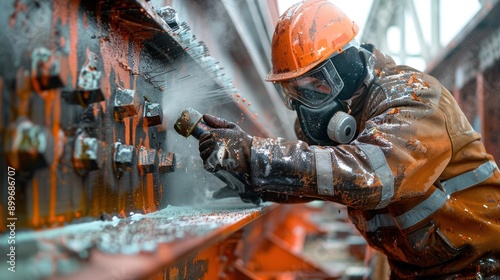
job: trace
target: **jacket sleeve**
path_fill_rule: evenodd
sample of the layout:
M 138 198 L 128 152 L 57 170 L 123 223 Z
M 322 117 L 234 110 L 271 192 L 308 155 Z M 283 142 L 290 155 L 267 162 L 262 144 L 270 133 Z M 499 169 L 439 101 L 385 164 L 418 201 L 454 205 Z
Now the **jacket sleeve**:
M 366 108 L 357 138 L 351 144 L 332 147 L 311 146 L 301 141 L 289 142 L 283 139 L 269 139 L 255 138 L 252 144 L 251 167 L 251 182 L 258 189 L 278 192 L 333 201 L 358 209 L 378 209 L 401 200 L 423 195 L 432 186 L 448 163 L 451 156 L 451 147 L 446 125 L 439 103 L 442 88 L 436 80 L 426 76 L 429 82 L 424 81 L 424 75 L 408 71 L 379 81 L 373 88 L 367 101 L 370 106 Z

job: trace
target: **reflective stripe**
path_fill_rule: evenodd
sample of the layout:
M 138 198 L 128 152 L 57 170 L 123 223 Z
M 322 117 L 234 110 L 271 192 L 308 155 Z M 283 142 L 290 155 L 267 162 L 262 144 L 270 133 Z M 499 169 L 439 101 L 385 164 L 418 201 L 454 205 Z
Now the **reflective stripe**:
M 443 206 L 447 199 L 445 194 L 440 190 L 436 189 L 432 195 L 416 206 L 405 213 L 395 218 L 399 228 L 402 229 L 406 229 L 415 225 L 419 222 L 425 219 Z
M 395 222 L 393 217 L 388 213 L 383 213 L 385 214 L 379 214 L 375 215 L 372 219 L 368 220 L 364 223 L 365 231 L 368 232 L 375 232 L 378 228 L 387 227 L 393 227 L 397 226 Z
M 363 222 L 367 232 L 373 232 L 382 227 L 387 227 L 396 226 L 401 229 L 406 229 L 415 225 L 419 222 L 427 218 L 443 206 L 447 199 L 447 195 L 472 187 L 492 176 L 493 172 L 497 167 L 494 162 L 489 161 L 481 165 L 474 170 L 462 174 L 445 181 L 442 185 L 447 193 L 443 193 L 440 189 L 436 189 L 434 193 L 425 200 L 407 212 L 395 218 L 388 214 L 379 214 L 375 216 L 370 220 Z
M 374 145 L 368 144 L 358 144 L 357 146 L 367 155 L 369 163 L 372 168 L 379 179 L 382 183 L 382 192 L 380 201 L 376 207 L 376 209 L 380 209 L 386 207 L 390 202 L 394 194 L 394 177 L 392 172 L 387 162 L 384 154 L 380 147 Z
M 312 146 L 315 156 L 316 169 L 317 177 L 317 188 L 318 194 L 334 195 L 334 193 L 332 163 L 331 155 L 329 151 L 315 146 Z
M 491 176 L 493 172 L 497 167 L 494 162 L 489 161 L 484 163 L 474 170 L 467 172 L 452 178 L 443 182 L 442 181 L 442 185 L 445 190 L 447 194 L 452 194 L 470 187 L 482 182 Z

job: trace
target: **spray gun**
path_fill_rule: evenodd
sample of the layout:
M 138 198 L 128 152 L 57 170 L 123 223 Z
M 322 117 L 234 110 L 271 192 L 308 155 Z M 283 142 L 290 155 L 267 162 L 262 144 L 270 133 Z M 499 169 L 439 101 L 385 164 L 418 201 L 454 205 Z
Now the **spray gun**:
M 251 202 L 257 205 L 260 205 L 260 197 L 256 196 L 242 196 L 241 194 L 245 193 L 247 186 L 245 179 L 242 175 L 232 172 L 224 170 L 219 170 L 212 174 L 226 184 L 226 187 L 214 193 L 213 197 L 218 199 L 221 198 L 238 196 L 245 202 Z M 180 115 L 175 123 L 174 128 L 178 133 L 186 138 L 192 136 L 198 139 L 205 133 L 210 131 L 212 128 L 203 121 L 203 115 L 199 112 L 192 108 L 186 108 Z

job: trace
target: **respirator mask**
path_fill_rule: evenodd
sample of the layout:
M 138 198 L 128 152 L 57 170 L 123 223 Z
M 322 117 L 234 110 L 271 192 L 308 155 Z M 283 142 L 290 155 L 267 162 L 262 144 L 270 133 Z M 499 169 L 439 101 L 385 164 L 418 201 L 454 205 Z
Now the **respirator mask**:
M 282 100 L 288 109 L 297 111 L 297 115 L 302 129 L 305 135 L 311 144 L 320 145 L 331 145 L 349 143 L 354 137 L 356 130 L 356 121 L 352 116 L 346 113 L 348 110 L 342 101 L 338 97 L 344 87 L 344 83 L 330 58 L 323 63 L 301 76 L 297 78 L 279 82 L 274 84 Z

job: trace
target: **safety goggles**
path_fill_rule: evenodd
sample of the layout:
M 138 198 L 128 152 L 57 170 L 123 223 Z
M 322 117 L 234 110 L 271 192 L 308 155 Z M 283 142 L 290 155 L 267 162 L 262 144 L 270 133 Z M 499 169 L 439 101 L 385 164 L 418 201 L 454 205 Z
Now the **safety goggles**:
M 344 84 L 331 60 L 329 58 L 327 61 L 301 76 L 297 78 L 279 82 L 274 84 L 282 100 L 288 109 L 293 110 L 292 101 L 295 100 L 308 107 L 315 108 L 320 107 L 338 95 L 343 88 Z

